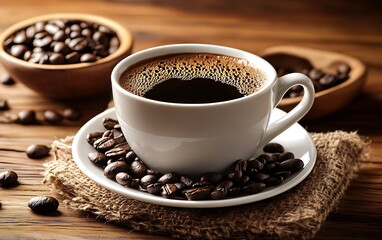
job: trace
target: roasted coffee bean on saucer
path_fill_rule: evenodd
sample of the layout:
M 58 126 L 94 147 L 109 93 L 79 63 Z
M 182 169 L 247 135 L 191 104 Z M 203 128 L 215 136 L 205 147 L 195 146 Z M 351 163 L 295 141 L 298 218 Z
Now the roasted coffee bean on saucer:
M 116 119 L 104 118 L 102 123 L 105 128 L 104 132 L 94 132 L 88 134 L 86 140 L 90 145 L 94 147 L 95 152 L 90 152 L 88 155 L 89 160 L 95 165 L 104 169 L 104 175 L 108 178 L 115 181 L 125 187 L 131 188 L 164 198 L 196 201 L 201 200 L 218 200 L 259 193 L 270 187 L 276 187 L 282 184 L 284 180 L 291 176 L 292 174 L 301 170 L 304 166 L 304 162 L 300 159 L 296 159 L 294 154 L 286 150 L 281 144 L 275 143 L 270 143 L 263 147 L 264 153 L 251 160 L 237 160 L 225 172 L 210 172 L 191 177 L 173 172 L 161 173 L 149 168 L 145 164 L 134 152 L 124 138 L 122 132 L 114 133 L 115 129 L 121 129 Z M 123 142 L 116 144 L 117 141 Z M 118 139 L 122 137 L 123 141 Z

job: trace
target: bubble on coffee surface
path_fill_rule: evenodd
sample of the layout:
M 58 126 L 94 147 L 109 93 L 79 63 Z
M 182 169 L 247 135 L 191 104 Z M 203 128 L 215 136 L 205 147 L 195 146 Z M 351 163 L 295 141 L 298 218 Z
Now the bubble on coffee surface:
M 262 86 L 266 79 L 264 73 L 260 70 L 252 66 L 247 60 L 239 58 L 222 55 L 205 53 L 184 53 L 162 56 L 146 60 L 133 65 L 123 72 L 120 79 L 120 83 L 123 88 L 132 93 L 139 96 L 143 96 L 146 92 L 156 85 L 169 79 L 175 78 L 185 80 L 191 80 L 197 78 L 206 78 L 211 79 L 234 86 L 245 96 L 257 91 Z

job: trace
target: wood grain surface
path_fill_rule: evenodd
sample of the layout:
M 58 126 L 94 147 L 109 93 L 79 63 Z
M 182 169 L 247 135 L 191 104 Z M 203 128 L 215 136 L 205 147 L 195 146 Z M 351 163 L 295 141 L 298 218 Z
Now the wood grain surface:
M 334 1 L 330 0 L 312 1 L 252 1 L 204 0 L 190 1 L 116 0 L 112 1 L 100 0 L 79 1 L 75 0 L 46 1 L 42 0 L 0 0 L 0 31 L 19 20 L 38 15 L 62 12 L 81 12 L 101 15 L 117 21 L 130 30 L 135 38 L 134 52 L 150 47 L 166 44 L 192 42 L 224 45 L 258 53 L 266 48 L 279 45 L 295 45 L 337 52 L 352 56 L 362 61 L 368 68 L 367 81 L 361 94 L 347 106 L 335 113 L 319 119 L 302 121 L 301 125 L 311 132 L 324 132 L 336 130 L 355 131 L 371 140 L 371 161 L 362 165 L 359 176 L 352 181 L 350 186 L 337 208 L 332 211 L 315 238 L 318 239 L 380 239 L 382 232 L 382 37 L 382 4 L 378 0 L 350 1 Z M 80 121 L 64 123 L 56 126 L 48 125 L 36 125 L 26 126 L 15 124 L 0 124 L 0 171 L 13 170 L 19 174 L 20 185 L 11 189 L 0 189 L 0 239 L 168 239 L 164 237 L 143 234 L 103 222 L 85 214 L 74 212 L 60 205 L 58 216 L 42 216 L 32 213 L 27 205 L 30 198 L 37 195 L 48 195 L 52 194 L 41 182 L 42 178 L 41 174 L 43 162 L 50 159 L 36 160 L 28 159 L 23 151 L 31 144 L 37 143 L 49 145 L 53 140 L 74 134 L 89 119 L 106 108 L 109 99 L 107 95 L 85 100 L 60 102 L 43 98 L 18 82 L 12 86 L 0 85 L 0 98 L 8 100 L 12 113 L 27 109 L 36 110 L 40 119 L 44 110 L 53 109 L 60 111 L 69 106 L 75 106 L 81 109 L 83 116 Z M 0 75 L 7 74 L 0 66 Z M 0 111 L 0 120 L 4 117 Z

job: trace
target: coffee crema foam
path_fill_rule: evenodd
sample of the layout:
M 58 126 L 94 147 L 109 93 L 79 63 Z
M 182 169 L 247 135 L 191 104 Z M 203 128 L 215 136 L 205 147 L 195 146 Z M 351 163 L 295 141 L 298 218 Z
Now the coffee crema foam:
M 197 78 L 207 78 L 222 82 L 236 87 L 243 95 L 248 95 L 259 90 L 266 80 L 264 73 L 260 70 L 250 65 L 249 61 L 239 58 L 223 55 L 204 53 L 181 53 L 161 56 L 139 62 L 131 66 L 123 72 L 119 80 L 121 87 L 134 94 L 139 96 L 143 96 L 149 90 L 156 85 L 171 78 L 175 78 L 185 80 L 191 80 Z

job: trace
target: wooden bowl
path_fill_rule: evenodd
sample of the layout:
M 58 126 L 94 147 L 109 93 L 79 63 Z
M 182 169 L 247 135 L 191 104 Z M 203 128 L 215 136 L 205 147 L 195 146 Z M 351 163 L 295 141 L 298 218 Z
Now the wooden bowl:
M 111 82 L 110 78 L 112 70 L 118 62 L 129 55 L 132 51 L 133 39 L 131 33 L 119 24 L 111 20 L 99 16 L 84 14 L 60 13 L 35 17 L 17 23 L 4 30 L 0 35 L 0 59 L 3 65 L 11 77 L 44 96 L 49 98 L 62 99 L 85 97 L 111 90 Z M 31 63 L 17 58 L 7 53 L 4 48 L 4 41 L 16 32 L 29 26 L 39 21 L 46 21 L 52 19 L 65 19 L 79 20 L 102 25 L 112 29 L 116 34 L 120 42 L 119 48 L 111 54 L 94 62 L 56 65 Z
M 361 91 L 366 78 L 366 68 L 364 64 L 355 58 L 343 54 L 295 46 L 277 46 L 266 49 L 259 54 L 268 61 L 276 68 L 280 67 L 285 68 L 298 67 L 302 69 L 312 67 L 325 71 L 331 72 L 341 63 L 345 62 L 351 67 L 351 71 L 347 80 L 333 87 L 320 91 L 315 94 L 315 101 L 311 109 L 303 119 L 311 119 L 321 117 L 337 111 L 348 104 Z M 283 98 L 277 107 L 283 110 L 289 111 L 300 102 L 302 97 L 296 97 L 294 98 Z

